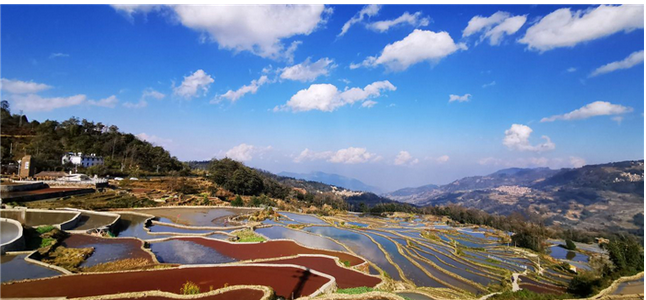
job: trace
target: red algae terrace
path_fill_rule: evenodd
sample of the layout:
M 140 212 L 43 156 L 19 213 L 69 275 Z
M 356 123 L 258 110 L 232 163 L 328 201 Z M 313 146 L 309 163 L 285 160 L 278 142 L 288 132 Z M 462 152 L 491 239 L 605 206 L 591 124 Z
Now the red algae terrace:
M 517 283 L 521 288 L 541 293 L 562 293 L 572 275 L 557 268 L 551 268 L 545 260 L 539 261 L 545 275 L 531 274 L 536 280 L 517 275 L 538 270 L 539 263 L 535 257 L 512 251 L 495 237 L 506 234 L 487 229 L 453 227 L 416 217 L 407 221 L 394 217 L 380 218 L 350 214 L 342 214 L 330 217 L 280 212 L 279 218 L 251 222 L 245 219 L 259 209 L 237 209 L 218 207 L 169 207 L 150 209 L 136 209 L 125 212 L 107 213 L 80 211 L 90 219 L 71 226 L 70 233 L 60 239 L 58 245 L 75 251 L 92 248 L 92 253 L 74 268 L 44 259 L 39 255 L 11 253 L 13 260 L 3 260 L 3 266 L 15 273 L 2 283 L 2 298 L 13 298 L 78 297 L 169 299 L 193 297 L 201 299 L 292 299 L 334 293 L 339 289 L 373 289 L 397 293 L 408 291 L 432 299 L 476 299 L 496 292 L 496 285 L 520 277 Z M 6 217 L 19 219 L 23 215 L 45 214 L 40 211 L 27 211 L 22 214 L 3 213 Z M 46 216 L 71 215 L 70 210 L 49 210 Z M 152 229 L 160 223 L 167 227 L 159 233 Z M 58 218 L 43 218 L 38 224 L 48 221 L 61 222 Z M 458 246 L 467 250 L 468 255 L 457 254 Z M 238 223 L 233 229 L 224 225 Z M 117 216 L 117 221 L 111 222 L 112 215 Z
M 71 298 L 157 290 L 174 293 L 179 292 L 186 281 L 196 282 L 201 291 L 208 291 L 211 287 L 216 290 L 227 286 L 244 285 L 262 285 L 272 287 L 277 295 L 285 297 L 298 297 L 313 294 L 334 279 L 315 274 L 302 267 L 293 266 L 242 265 L 234 266 L 191 267 L 161 270 L 126 272 L 115 274 L 108 273 L 98 274 L 84 274 L 64 276 L 53 278 L 14 283 L 2 286 L 2 298 L 64 297 Z
M 189 241 L 214 249 L 220 253 L 239 260 L 245 260 L 262 259 L 293 256 L 299 254 L 319 254 L 337 257 L 342 261 L 348 261 L 350 266 L 355 266 L 366 262 L 357 256 L 346 253 L 340 252 L 307 248 L 297 244 L 293 241 L 285 240 L 268 241 L 263 243 L 232 243 L 224 241 L 192 237 L 182 237 L 174 239 Z

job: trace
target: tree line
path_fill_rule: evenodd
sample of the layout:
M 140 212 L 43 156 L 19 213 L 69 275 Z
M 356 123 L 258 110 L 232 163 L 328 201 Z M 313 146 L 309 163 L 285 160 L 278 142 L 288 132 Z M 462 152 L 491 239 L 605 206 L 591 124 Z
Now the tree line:
M 5 165 L 17 161 L 25 155 L 31 155 L 36 171 L 56 171 L 70 169 L 70 165 L 64 167 L 61 163 L 61 157 L 68 152 L 82 152 L 88 154 L 93 153 L 104 158 L 104 166 L 93 167 L 86 171 L 91 174 L 106 175 L 130 175 L 166 173 L 173 171 L 180 171 L 186 168 L 177 158 L 172 156 L 165 149 L 138 138 L 133 134 L 121 132 L 117 126 L 113 125 L 108 126 L 100 122 L 96 123 L 85 119 L 81 120 L 75 117 L 61 122 L 53 120 L 48 120 L 41 122 L 35 120 L 29 121 L 26 116 L 13 114 L 7 109 L 1 108 L 1 132 L 3 136 L 1 140 L 2 164 Z

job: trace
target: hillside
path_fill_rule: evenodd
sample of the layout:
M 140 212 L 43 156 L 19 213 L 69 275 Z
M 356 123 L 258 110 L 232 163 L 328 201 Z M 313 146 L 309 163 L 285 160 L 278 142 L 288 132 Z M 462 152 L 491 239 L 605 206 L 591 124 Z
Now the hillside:
M 536 213 L 544 217 L 548 223 L 569 227 L 575 225 L 580 228 L 620 230 L 626 230 L 643 235 L 644 172 L 643 161 L 629 161 L 596 165 L 588 165 L 580 168 L 553 170 L 545 168 L 527 169 L 506 169 L 484 176 L 467 177 L 442 186 L 429 185 L 416 188 L 407 188 L 383 195 L 395 200 L 422 206 L 455 204 L 483 210 L 490 213 L 507 214 L 520 211 L 528 211 Z
M 377 194 L 384 192 L 380 188 L 368 185 L 357 179 L 351 178 L 336 174 L 332 174 L 321 172 L 312 172 L 304 174 L 303 173 L 283 172 L 278 173 L 279 176 L 288 177 L 310 181 L 320 182 L 326 184 L 344 188 L 349 190 L 356 191 L 360 191 L 369 192 Z
M 107 126 L 100 122 L 96 123 L 72 117 L 62 122 L 47 120 L 40 122 L 33 119 L 30 123 L 27 117 L 14 114 L 3 108 L 1 112 L 1 127 L 2 165 L 13 163 L 28 154 L 32 156 L 33 164 L 37 171 L 52 170 L 62 170 L 61 159 L 62 155 L 67 152 L 73 152 L 94 153 L 105 158 L 105 165 L 80 171 L 102 175 L 108 174 L 115 175 L 132 175 L 136 176 L 147 173 L 164 173 L 181 170 L 185 167 L 165 149 L 138 138 L 133 134 L 121 132 L 116 125 Z

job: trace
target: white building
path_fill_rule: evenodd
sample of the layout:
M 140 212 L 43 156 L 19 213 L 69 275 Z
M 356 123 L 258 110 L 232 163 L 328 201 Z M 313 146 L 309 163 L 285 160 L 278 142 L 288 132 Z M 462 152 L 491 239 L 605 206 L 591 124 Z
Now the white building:
M 104 161 L 103 157 L 97 156 L 93 153 L 89 155 L 85 155 L 80 152 L 76 153 L 72 152 L 69 152 L 62 157 L 62 164 L 64 165 L 69 162 L 76 166 L 89 167 L 97 165 L 103 165 Z

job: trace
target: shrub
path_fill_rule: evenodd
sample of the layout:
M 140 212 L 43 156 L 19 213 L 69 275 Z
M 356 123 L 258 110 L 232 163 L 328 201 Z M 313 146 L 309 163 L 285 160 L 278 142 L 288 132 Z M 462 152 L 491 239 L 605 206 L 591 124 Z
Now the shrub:
M 43 234 L 51 231 L 56 227 L 49 225 L 45 226 L 41 226 L 36 228 L 36 230 L 39 234 Z
M 565 248 L 569 250 L 575 250 L 576 248 L 576 246 L 572 240 L 568 239 L 566 239 L 565 242 Z
M 242 199 L 238 194 L 232 202 L 231 200 L 231 205 L 234 206 L 238 207 L 243 206 L 244 203 L 243 203 Z
M 182 287 L 180 290 L 180 293 L 184 295 L 192 295 L 199 294 L 200 292 L 200 287 L 196 284 L 190 281 L 187 281 Z

